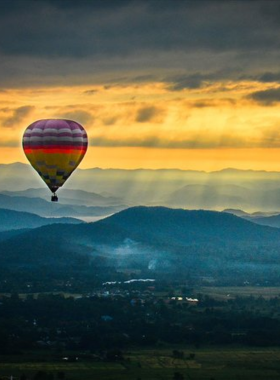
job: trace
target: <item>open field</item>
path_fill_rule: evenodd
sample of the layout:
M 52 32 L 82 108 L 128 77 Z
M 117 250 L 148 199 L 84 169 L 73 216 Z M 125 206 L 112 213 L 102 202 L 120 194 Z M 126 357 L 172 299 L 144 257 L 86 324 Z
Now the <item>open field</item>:
M 275 297 L 280 297 L 280 286 L 275 287 L 251 286 L 226 286 L 214 287 L 208 286 L 206 287 L 196 287 L 194 293 L 197 297 L 199 294 L 208 295 L 218 300 L 232 299 L 237 296 L 246 297 L 254 296 L 252 297 L 264 297 L 265 299 L 269 299 Z M 31 296 L 36 299 L 40 295 L 60 295 L 66 298 L 70 297 L 77 298 L 84 296 L 82 293 L 75 293 L 60 291 L 52 291 L 54 292 L 19 293 L 19 297 L 23 299 L 28 298 L 26 297 Z M 155 291 L 153 296 L 160 298 L 165 297 L 169 297 L 168 292 Z M 174 292 L 174 296 L 182 296 L 181 289 L 177 288 Z M 0 293 L 0 297 L 10 297 L 12 293 Z
M 269 299 L 275 297 L 280 297 L 280 286 L 271 287 L 255 286 L 220 286 L 218 287 L 207 286 L 203 287 L 195 287 L 194 293 L 196 296 L 200 294 L 208 295 L 218 300 L 232 299 L 237 296 L 246 297 L 254 296 L 252 297 L 264 297 L 265 299 Z M 77 298 L 84 296 L 82 293 L 77 293 L 61 291 L 51 291 L 53 292 L 20 293 L 18 294 L 21 299 L 24 299 L 30 296 L 34 297 L 36 299 L 40 295 L 60 295 L 66 298 L 70 297 Z M 155 290 L 154 293 L 154 297 L 160 298 L 169 297 L 169 292 L 165 291 L 159 291 Z M 177 288 L 179 289 L 174 289 L 174 296 L 182 296 L 181 288 Z M 0 293 L 0 298 L 5 297 L 10 297 L 12 293 Z
M 194 352 L 190 349 L 182 347 L 180 349 L 185 354 L 183 359 L 175 359 L 172 355 L 172 350 L 162 349 L 136 350 L 125 353 L 125 360 L 119 363 L 105 362 L 95 362 L 88 360 L 83 360 L 72 363 L 67 363 L 60 361 L 41 362 L 29 361 L 22 363 L 18 362 L 12 363 L 7 363 L 3 362 L 4 357 L 1 357 L 0 370 L 0 379 L 13 375 L 14 379 L 19 378 L 22 373 L 26 375 L 28 379 L 33 379 L 34 375 L 39 371 L 43 371 L 53 375 L 56 380 L 58 372 L 64 372 L 65 379 L 74 380 L 90 380 L 94 379 L 103 380 L 131 380 L 135 379 L 148 380 L 170 380 L 174 378 L 174 373 L 178 372 L 183 375 L 183 379 L 216 380 L 247 380 L 280 379 L 280 349 L 255 349 L 233 348 L 229 349 L 224 347 L 218 348 L 199 349 L 195 351 L 195 358 L 189 360 L 189 354 Z
M 275 297 L 280 296 L 280 287 L 268 287 L 246 286 L 240 287 L 235 286 L 231 287 L 204 287 L 196 288 L 195 294 L 198 295 L 199 293 L 204 295 L 208 295 L 218 300 L 222 300 L 231 299 L 235 298 L 236 296 L 247 297 L 251 296 L 256 297 L 260 296 L 266 298 L 264 299 L 269 299 Z

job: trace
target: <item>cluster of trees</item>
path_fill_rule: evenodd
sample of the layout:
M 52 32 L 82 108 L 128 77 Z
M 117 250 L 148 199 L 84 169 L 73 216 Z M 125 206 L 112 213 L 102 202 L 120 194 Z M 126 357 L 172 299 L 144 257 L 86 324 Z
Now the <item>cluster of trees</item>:
M 155 278 L 159 284 L 168 282 L 173 283 L 177 281 L 188 284 L 188 287 L 213 285 L 218 286 L 241 286 L 245 284 L 261 286 L 280 286 L 280 266 L 277 262 L 280 253 L 276 250 L 263 247 L 261 249 L 256 247 L 244 248 L 243 251 L 225 248 L 211 251 L 208 247 L 205 251 L 200 247 L 189 247 L 187 250 L 183 249 L 173 252 L 172 257 L 167 255 L 161 260 L 156 260 L 156 269 L 148 269 L 148 261 L 140 257 L 123 260 L 128 269 L 119 270 L 113 259 L 109 264 L 108 259 L 101 256 L 94 256 L 91 261 L 72 262 L 70 257 L 63 268 L 53 262 L 39 266 L 20 264 L 15 261 L 12 265 L 0 267 L 0 293 L 7 293 L 68 292 L 86 294 L 101 286 L 102 282 L 119 281 L 123 282 L 132 278 Z M 242 255 L 246 263 L 238 263 L 238 255 Z M 137 260 L 141 260 L 141 267 Z M 236 261 L 232 260 L 235 255 Z
M 160 299 L 152 296 L 143 302 L 131 302 L 131 297 L 100 298 L 96 297 L 75 299 L 54 295 L 41 295 L 36 299 L 30 296 L 24 300 L 15 295 L 8 298 L 2 298 L 0 308 L 0 354 L 13 354 L 23 352 L 27 350 L 54 350 L 61 355 L 65 352 L 73 351 L 104 352 L 99 354 L 100 358 L 107 359 L 104 350 L 108 353 L 113 348 L 122 349 L 132 344 L 140 346 L 154 345 L 158 343 L 175 344 L 191 344 L 198 348 L 204 344 L 237 344 L 268 346 L 275 345 L 280 345 L 280 298 L 269 299 L 249 297 L 223 301 L 216 301 L 209 297 L 200 296 L 200 301 L 198 305 L 194 306 L 174 300 L 167 303 L 165 299 Z M 173 351 L 173 355 L 179 358 L 182 352 Z

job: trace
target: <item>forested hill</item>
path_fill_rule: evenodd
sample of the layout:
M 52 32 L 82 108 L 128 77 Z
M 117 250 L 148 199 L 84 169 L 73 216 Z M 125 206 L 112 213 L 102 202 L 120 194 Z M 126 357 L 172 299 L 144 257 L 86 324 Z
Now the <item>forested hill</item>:
M 123 269 L 136 270 L 144 276 L 160 274 L 178 277 L 198 276 L 213 276 L 229 283 L 251 279 L 255 281 L 277 280 L 280 276 L 280 229 L 258 225 L 233 215 L 225 213 L 206 211 L 190 211 L 179 209 L 170 209 L 162 207 L 135 207 L 127 209 L 107 218 L 94 223 L 49 225 L 16 234 L 0 233 L 0 268 L 6 275 L 11 272 L 15 276 L 28 276 L 32 272 L 33 277 L 45 275 L 55 279 L 67 276 L 75 276 L 91 278 L 97 274 L 107 281 L 114 280 Z
M 280 245 L 280 230 L 265 226 L 260 226 L 231 214 L 209 211 L 191 211 L 179 209 L 172 209 L 161 207 L 134 207 L 122 211 L 112 216 L 94 223 L 76 225 L 64 224 L 41 227 L 14 237 L 1 243 L 4 252 L 12 252 L 13 256 L 21 252 L 33 252 L 38 255 L 39 251 L 47 257 L 52 251 L 51 247 L 54 247 L 54 254 L 58 255 L 60 248 L 64 251 L 75 251 L 75 246 L 83 247 L 106 246 L 118 246 L 128 239 L 155 248 L 169 247 L 200 246 L 210 245 L 214 247 L 257 244 L 262 245 Z
M 45 218 L 38 215 L 32 213 L 22 212 L 6 209 L 0 208 L 0 231 L 7 231 L 16 229 L 31 228 L 37 228 L 41 226 L 52 224 L 63 223 L 67 223 L 76 224 L 83 223 L 82 220 L 71 218 L 64 217 L 60 218 Z
M 133 237 L 153 243 L 154 239 L 158 241 L 172 242 L 180 244 L 196 244 L 200 242 L 220 242 L 237 243 L 248 242 L 271 243 L 280 241 L 280 231 L 269 227 L 260 226 L 231 214 L 212 211 L 196 210 L 171 209 L 163 207 L 133 207 L 120 212 L 110 217 L 97 222 L 92 228 L 94 229 L 96 225 L 101 226 L 113 226 L 126 232 L 129 237 Z

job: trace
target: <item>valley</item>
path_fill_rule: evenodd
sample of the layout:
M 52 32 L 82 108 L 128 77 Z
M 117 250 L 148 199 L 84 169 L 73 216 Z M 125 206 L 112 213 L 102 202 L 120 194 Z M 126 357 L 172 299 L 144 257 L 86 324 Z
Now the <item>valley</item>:
M 228 207 L 220 209 L 223 204 L 215 202 L 222 198 L 225 206 L 233 206 L 229 193 L 243 198 L 243 186 L 225 184 L 218 190 L 213 184 L 187 185 L 174 181 L 173 189 L 164 187 L 156 196 L 152 182 L 143 188 L 143 181 L 149 173 L 140 171 L 122 173 L 126 178 L 125 184 L 109 184 L 108 173 L 99 171 L 103 178 L 94 192 L 66 189 L 61 194 L 62 201 L 54 205 L 49 202 L 47 193 L 44 189 L 1 190 L 0 195 L 0 336 L 2 344 L 0 350 L 0 380 L 12 375 L 21 380 L 80 379 L 81 373 L 84 379 L 170 379 L 234 379 L 239 377 L 249 379 L 275 378 L 279 377 L 280 305 L 280 233 L 277 203 L 253 210 Z M 271 188 L 262 178 L 273 174 L 259 173 L 262 195 Z M 133 176 L 137 178 L 133 192 L 124 191 L 124 186 L 131 186 Z M 197 194 L 205 192 L 210 210 L 203 209 L 206 204 Z M 163 175 L 182 176 L 181 172 L 169 171 Z M 206 173 L 191 173 L 197 180 Z M 256 173 L 251 173 L 256 186 Z M 226 175 L 231 177 L 234 173 L 227 170 Z M 221 197 L 221 191 L 228 194 L 226 198 Z M 222 173 L 211 173 L 214 178 Z M 189 210 L 188 201 L 193 205 Z

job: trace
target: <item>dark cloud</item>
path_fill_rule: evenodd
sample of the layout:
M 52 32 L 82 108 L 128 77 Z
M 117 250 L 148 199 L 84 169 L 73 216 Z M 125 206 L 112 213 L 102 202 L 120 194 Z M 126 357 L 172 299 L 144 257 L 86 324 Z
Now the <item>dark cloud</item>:
M 53 110 L 60 109 L 60 106 L 56 106 L 50 105 L 52 106 L 45 106 L 44 109 L 49 110 Z
M 280 25 L 274 23 L 273 9 L 278 12 L 279 6 L 275 1 L 201 1 L 196 2 L 192 0 L 178 1 L 148 1 L 114 1 L 110 0 L 78 1 L 52 0 L 30 1 L 10 1 L 11 5 L 4 3 L 0 17 L 0 27 L 1 37 L 0 48 L 2 53 L 16 55 L 26 55 L 54 57 L 79 57 L 103 55 L 107 56 L 127 54 L 144 51 L 174 51 L 181 49 L 185 51 L 205 49 L 216 51 L 241 50 L 248 52 L 262 47 L 268 49 L 279 48 L 279 35 Z M 272 11 L 263 15 L 263 6 Z
M 144 139 L 134 138 L 128 138 L 123 140 L 121 139 L 117 139 L 111 138 L 111 139 L 101 136 L 97 136 L 99 137 L 95 137 L 90 140 L 90 144 L 93 146 L 114 147 L 155 147 L 159 146 L 159 139 L 156 137 L 142 138 Z
M 267 83 L 268 82 L 279 82 L 280 80 L 280 72 L 266 72 L 257 77 L 257 80 L 261 82 Z
M 128 80 L 130 80 L 131 82 L 131 79 L 134 83 L 138 83 L 149 82 L 154 81 L 158 79 L 156 76 L 157 75 L 148 74 L 146 75 L 140 75 L 130 79 L 129 77 Z
M 140 123 L 143 123 L 151 121 L 161 114 L 162 111 L 156 107 L 152 106 L 149 106 L 141 108 L 137 113 L 136 120 L 136 121 Z
M 186 72 L 178 75 L 168 76 L 164 78 L 163 82 L 167 84 L 167 88 L 172 91 L 178 91 L 186 89 L 197 89 L 208 86 L 217 81 L 225 80 L 234 79 L 238 78 L 240 71 L 229 67 L 228 68 L 210 72 L 197 72 L 190 74 Z
M 95 137 L 90 140 L 90 144 L 93 146 L 114 147 L 142 147 L 164 149 L 202 149 L 225 148 L 240 148 L 262 146 L 260 141 L 252 143 L 252 140 L 247 140 L 241 137 L 227 134 L 214 136 L 210 136 L 201 134 L 195 136 L 191 136 L 189 139 L 177 140 L 170 140 L 154 136 L 143 138 L 134 138 L 120 139 L 108 138 L 101 136 Z
M 256 75 L 249 75 L 251 74 L 243 75 L 239 76 L 238 80 L 250 80 L 257 81 L 263 83 L 267 83 L 280 82 L 280 72 L 278 71 L 273 72 L 269 71 L 265 71 Z
M 29 85 L 54 82 L 63 83 L 94 83 L 93 74 L 103 83 L 111 82 L 107 73 L 119 75 L 121 83 L 126 80 L 120 72 L 133 73 L 135 82 L 145 82 L 161 76 L 160 71 L 174 69 L 176 73 L 184 71 L 190 74 L 168 80 L 171 89 L 200 88 L 208 81 L 215 80 L 216 76 L 212 77 L 206 74 L 227 67 L 224 78 L 233 67 L 240 75 L 246 72 L 255 75 L 251 69 L 260 66 L 268 72 L 273 72 L 279 61 L 280 51 L 280 25 L 278 16 L 280 12 L 280 3 L 272 0 L 215 1 L 193 0 L 63 0 L 1 0 L 0 5 L 0 84 Z
M 90 124 L 92 123 L 94 119 L 93 115 L 86 111 L 77 109 L 69 112 L 63 112 L 59 115 L 62 117 L 66 119 L 73 120 L 84 125 Z
M 197 101 L 192 104 L 193 107 L 196 108 L 202 108 L 213 107 L 213 102 L 209 101 L 201 100 L 202 101 Z
M 113 125 L 117 122 L 118 118 L 116 117 L 110 117 L 103 119 L 103 124 L 107 126 Z
M 205 82 L 205 81 L 210 79 L 209 76 L 200 74 L 201 73 L 194 73 L 196 74 L 186 75 L 179 75 L 172 77 L 167 78 L 166 77 L 165 82 L 170 82 L 172 83 L 167 86 L 169 90 L 175 91 L 187 89 L 197 89 L 202 87 Z
M 88 95 L 92 95 L 98 92 L 98 90 L 94 89 L 90 89 L 92 90 L 88 90 L 84 91 L 84 94 Z
M 247 98 L 251 99 L 263 104 L 264 105 L 272 105 L 272 104 L 280 102 L 280 87 L 278 88 L 265 90 L 261 91 L 257 91 L 250 94 Z
M 207 99 L 203 99 L 195 101 L 190 101 L 186 102 L 187 106 L 190 106 L 194 108 L 198 108 L 217 107 L 221 107 L 221 105 L 228 105 L 233 106 L 231 105 L 236 105 L 236 100 L 228 98 L 219 99 L 207 98 L 209 99 L 205 98 Z
M 34 108 L 33 106 L 23 106 L 13 110 L 12 116 L 8 117 L 2 122 L 2 126 L 7 127 L 16 127 L 18 123 L 19 123 L 23 120 L 31 113 Z

